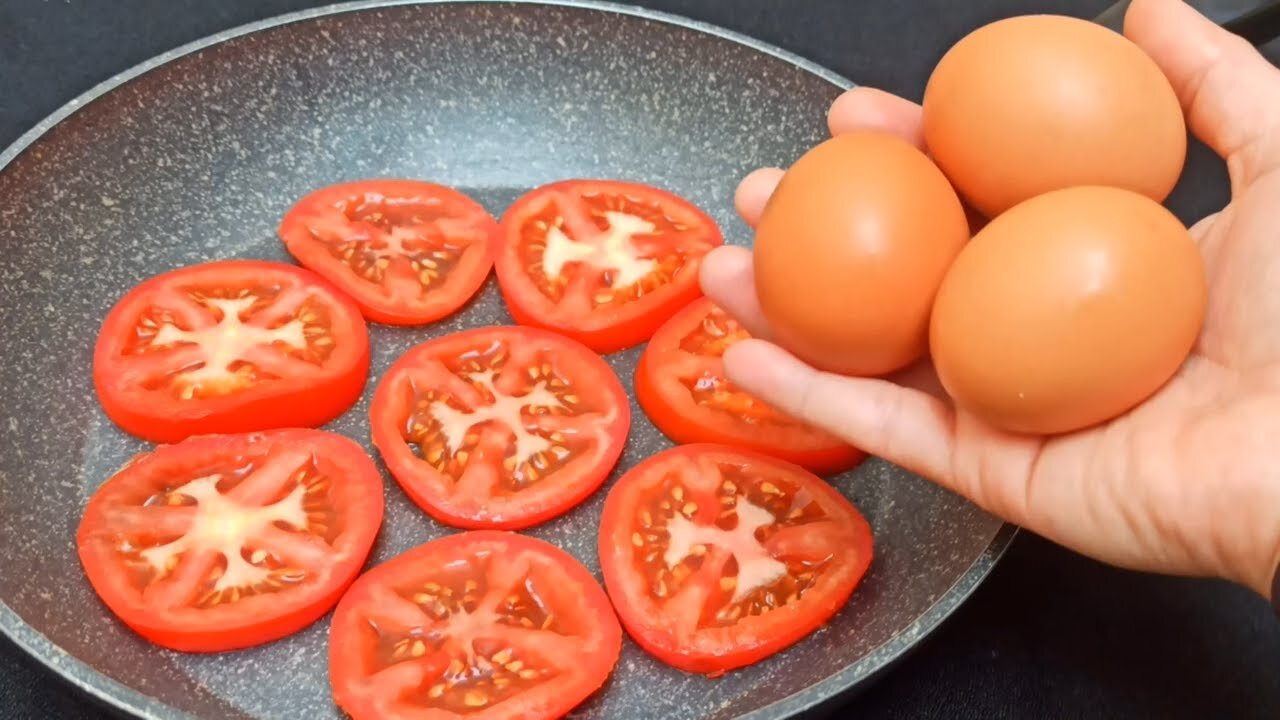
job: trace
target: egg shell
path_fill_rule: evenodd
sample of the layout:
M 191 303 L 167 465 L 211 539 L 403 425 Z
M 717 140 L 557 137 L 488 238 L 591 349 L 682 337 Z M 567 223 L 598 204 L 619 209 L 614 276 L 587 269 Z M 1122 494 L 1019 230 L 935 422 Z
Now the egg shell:
M 1187 229 L 1171 212 L 1143 195 L 1114 187 L 1080 187 L 1051 192 L 1020 203 L 989 223 L 957 257 L 938 291 L 931 321 L 930 350 L 941 384 L 960 407 L 996 427 L 1020 433 L 1055 434 L 1078 430 L 1114 418 L 1149 398 L 1173 376 L 1194 346 L 1205 316 L 1207 288 L 1203 259 Z
M 928 342 L 928 320 L 935 294 L 947 267 L 970 237 L 965 210 L 944 176 L 920 149 L 896 136 L 871 131 L 838 135 L 809 150 L 787 171 L 768 202 L 757 228 L 754 249 L 754 277 L 759 301 L 774 341 L 800 358 L 821 369 L 849 375 L 881 375 L 903 367 L 925 354 Z
M 1052 190 L 1081 185 L 1106 185 L 1130 189 L 1162 202 L 1175 186 L 1186 160 L 1187 138 L 1185 122 L 1176 93 L 1157 65 L 1134 43 L 1110 29 L 1077 18 L 1051 15 L 1033 15 L 1004 19 L 979 28 L 956 43 L 940 60 L 928 81 L 923 100 L 923 125 L 927 149 L 964 199 L 989 218 L 1022 201 Z

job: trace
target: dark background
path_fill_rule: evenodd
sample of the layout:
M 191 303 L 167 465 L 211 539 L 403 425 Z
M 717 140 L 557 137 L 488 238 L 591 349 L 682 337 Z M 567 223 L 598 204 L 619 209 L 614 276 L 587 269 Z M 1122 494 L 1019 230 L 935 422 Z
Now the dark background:
M 883 718 L 1280 718 L 1280 624 L 1266 602 L 1246 591 L 1217 582 L 1156 577 L 1105 568 L 1023 532 L 986 585 L 908 659 L 847 704 L 838 717 Z M 171 48 L 250 21 L 325 3 L 315 0 L 0 0 L 0 147 L 6 146 L 52 111 L 100 81 Z M 931 66 L 951 43 L 980 24 L 1004 16 L 1033 12 L 1056 12 L 1092 18 L 1109 0 L 649 0 L 637 3 L 707 21 L 760 38 L 825 65 L 861 84 L 878 86 L 918 100 Z M 100 718 L 104 713 L 0 637 L 0 716 L 7 718 Z M 1194 146 L 1184 179 L 1169 204 L 1188 223 L 1222 206 L 1227 194 L 1222 165 L 1200 147 Z M 1280 46 L 1267 47 L 1269 58 L 1280 58 Z

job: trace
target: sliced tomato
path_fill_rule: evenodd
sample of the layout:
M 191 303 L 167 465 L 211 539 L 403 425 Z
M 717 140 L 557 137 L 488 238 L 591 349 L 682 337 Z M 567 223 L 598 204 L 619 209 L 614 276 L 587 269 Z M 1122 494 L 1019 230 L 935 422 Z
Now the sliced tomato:
M 329 610 L 356 576 L 368 556 L 382 521 L 384 500 L 381 478 L 374 464 L 359 446 L 344 437 L 318 430 L 298 429 L 194 438 L 138 456 L 95 491 L 82 516 L 77 535 L 78 554 L 91 585 L 109 609 L 133 630 L 156 644 L 180 651 L 211 652 L 244 648 L 282 638 L 305 627 Z
M 648 458 L 617 481 L 606 498 L 599 539 L 599 552 L 606 588 L 625 628 L 638 644 L 662 661 L 686 671 L 713 674 L 752 664 L 797 642 L 822 625 L 845 604 L 872 560 L 872 528 L 854 506 L 822 479 L 793 464 L 763 455 L 715 445 L 684 445 Z
M 774 456 L 800 465 L 817 473 L 835 473 L 851 468 L 864 459 L 866 454 L 825 432 L 799 422 L 735 386 L 725 377 L 722 356 L 728 347 L 750 335 L 708 298 L 696 299 L 661 326 L 653 336 L 637 364 L 634 381 L 637 400 L 649 418 L 664 433 L 678 443 L 714 443 L 730 445 Z
M 315 274 L 285 263 L 232 259 L 196 265 L 153 276 L 126 293 L 109 312 L 100 331 L 94 355 L 94 384 L 106 415 L 124 430 L 152 442 L 172 442 L 197 434 L 242 432 L 285 427 L 314 427 L 334 419 L 356 401 L 365 385 L 369 364 L 369 343 L 365 322 L 352 302 Z
M 608 353 L 641 343 L 671 314 L 701 294 L 697 278 L 701 257 L 724 241 L 715 222 L 691 203 L 669 192 L 641 184 L 602 180 L 568 180 L 541 186 L 519 198 L 504 214 L 494 252 L 496 274 L 509 312 L 518 323 L 552 329 L 577 339 L 597 352 Z
M 298 201 L 285 215 L 278 231 L 288 251 L 301 263 L 334 283 L 355 300 L 368 320 L 397 325 L 424 325 L 459 310 L 481 287 L 492 265 L 489 249 L 498 224 L 482 206 L 464 194 L 446 186 L 417 180 L 381 179 L 341 183 L 316 190 Z
M 382 378 L 374 394 L 370 410 L 373 441 L 394 477 L 413 501 L 438 520 L 457 527 L 515 529 L 533 525 L 567 511 L 597 489 L 615 465 L 623 449 L 630 424 L 630 410 L 624 388 L 609 366 L 596 354 L 573 340 L 535 328 L 496 326 L 460 332 L 420 344 L 400 357 Z
M 562 717 L 603 685 L 619 658 L 622 632 L 605 593 L 588 571 L 570 555 L 543 541 L 499 531 L 474 531 L 448 536 L 411 549 L 361 575 L 337 606 L 331 626 L 329 672 L 336 703 L 356 720 L 380 720 L 386 718 L 497 720 L 541 720 Z

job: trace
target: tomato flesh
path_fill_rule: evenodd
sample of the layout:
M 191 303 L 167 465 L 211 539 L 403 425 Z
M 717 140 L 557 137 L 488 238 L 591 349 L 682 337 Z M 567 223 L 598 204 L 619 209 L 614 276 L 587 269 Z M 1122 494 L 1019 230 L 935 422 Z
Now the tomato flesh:
M 469 531 L 428 542 L 370 570 L 354 583 L 335 611 L 330 634 L 330 677 L 336 703 L 356 720 L 393 717 L 434 719 L 531 720 L 560 717 L 594 693 L 605 681 L 619 657 L 622 631 L 602 588 L 574 558 L 546 542 L 499 531 Z
M 480 289 L 491 268 L 490 246 L 498 224 L 478 203 L 460 192 L 442 185 L 417 180 L 357 180 L 321 188 L 300 199 L 283 218 L 278 232 L 289 252 L 302 264 L 334 283 L 356 301 L 366 319 L 386 324 L 419 325 L 430 323 L 457 311 Z
M 825 432 L 799 422 L 735 386 L 725 376 L 722 355 L 729 346 L 750 336 L 746 331 L 708 298 L 701 298 L 689 304 L 657 330 L 639 360 L 634 379 L 637 400 L 654 425 L 678 443 L 715 443 L 735 446 L 787 460 L 818 473 L 837 473 L 853 467 L 863 460 L 866 454 Z
M 612 352 L 643 342 L 671 313 L 701 295 L 696 277 L 702 256 L 724 241 L 715 221 L 687 201 L 671 193 L 647 185 L 605 180 L 568 180 L 538 187 L 517 200 L 502 218 L 493 254 L 500 287 L 509 311 L 519 324 L 553 329 L 577 340 L 598 352 Z
M 605 584 L 625 628 L 638 644 L 664 662 L 686 671 L 715 674 L 754 663 L 791 645 L 822 625 L 843 606 L 869 567 L 872 556 L 871 526 L 852 504 L 820 478 L 795 465 L 762 455 L 715 445 L 697 444 L 677 447 L 644 460 L 615 483 L 605 503 L 598 546 Z
M 416 503 L 439 521 L 459 527 L 516 529 L 536 524 L 570 509 L 598 488 L 621 455 L 630 423 L 630 412 L 624 388 L 607 364 L 588 349 L 562 336 L 531 328 L 496 326 L 465 331 L 422 343 L 400 357 L 384 375 L 375 392 L 370 411 L 374 442 L 396 480 Z
M 331 608 L 362 567 L 380 526 L 383 512 L 382 482 L 374 464 L 356 444 L 340 436 L 316 430 L 285 430 L 251 434 L 206 436 L 164 446 L 136 458 L 95 491 L 82 516 L 77 535 L 78 554 L 92 586 L 110 610 L 135 631 L 155 643 L 178 651 L 207 652 L 244 648 L 284 637 L 310 624 Z
M 364 387 L 369 363 L 369 345 L 366 326 L 355 306 L 317 275 L 287 264 L 260 261 L 219 261 L 187 267 L 155 276 L 132 289 L 109 312 L 100 331 L 94 358 L 94 383 L 106 415 L 128 433 L 156 442 L 174 442 L 196 434 L 243 432 L 285 427 L 314 427 L 333 419 L 355 402 Z

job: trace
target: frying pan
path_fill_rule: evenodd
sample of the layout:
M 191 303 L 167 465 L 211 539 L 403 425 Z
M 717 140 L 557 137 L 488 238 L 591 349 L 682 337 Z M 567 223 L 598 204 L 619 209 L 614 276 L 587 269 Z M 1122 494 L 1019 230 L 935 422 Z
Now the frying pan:
M 91 344 L 105 312 L 124 290 L 151 274 L 201 261 L 235 256 L 288 260 L 273 230 L 289 204 L 316 186 L 363 177 L 404 176 L 435 180 L 466 191 L 496 214 L 534 185 L 567 177 L 613 177 L 660 185 L 691 199 L 714 217 L 731 243 L 749 244 L 751 235 L 730 209 L 736 180 L 756 166 L 788 164 L 825 136 L 824 111 L 849 81 L 779 50 L 722 30 L 668 15 L 600 3 L 561 0 L 553 2 L 359 2 L 294 14 L 231 31 L 175 50 L 105 82 L 58 111 L 0 155 L 0 387 L 5 388 L 0 430 L 0 630 L 72 684 L 119 710 L 144 718 L 340 718 L 330 699 L 325 668 L 327 618 L 289 639 L 238 653 L 194 656 L 156 649 L 127 630 L 102 607 L 84 578 L 74 553 L 74 531 L 87 497 L 110 473 L 147 445 L 120 432 L 102 416 L 90 384 Z M 573 714 L 582 718 L 780 718 L 793 716 L 869 679 L 937 627 L 986 576 L 1013 535 L 1013 529 L 936 486 L 878 459 L 830 480 L 868 516 L 877 536 L 874 567 L 846 607 L 826 627 L 786 652 L 714 681 L 665 667 L 628 642 L 610 683 Z M 394 358 L 417 342 L 470 326 L 510 322 L 492 281 L 458 316 L 421 329 L 374 327 L 371 387 Z M 386 518 L 371 563 L 451 531 L 429 520 L 388 479 Z M 594 546 L 603 490 L 569 514 L 528 532 L 565 548 L 598 574 Z M 670 444 L 633 403 L 634 428 L 617 473 Z M 367 395 L 329 427 L 368 445 Z M 639 348 L 606 358 L 628 386 Z

